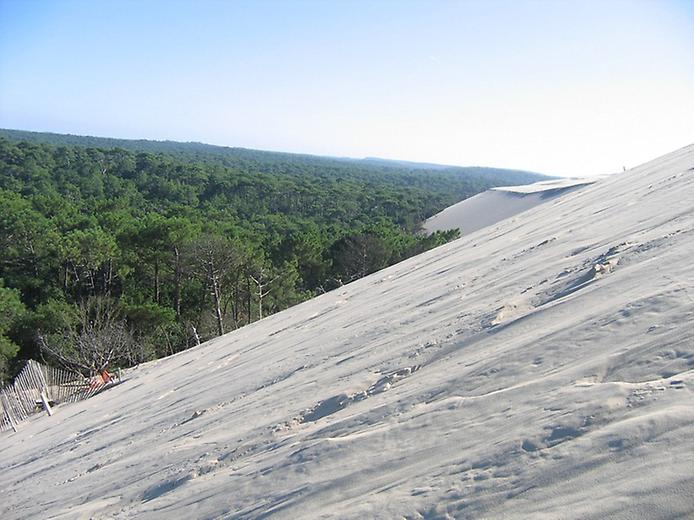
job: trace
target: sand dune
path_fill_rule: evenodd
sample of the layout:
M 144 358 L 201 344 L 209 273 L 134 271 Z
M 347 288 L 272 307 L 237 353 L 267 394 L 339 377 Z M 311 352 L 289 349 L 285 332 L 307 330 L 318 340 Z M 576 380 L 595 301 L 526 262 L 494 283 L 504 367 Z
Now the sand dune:
M 188 351 L 130 370 L 124 383 L 88 401 L 56 408 L 54 417 L 39 416 L 21 426 L 19 433 L 0 435 L 0 515 L 4 518 L 416 518 L 597 519 L 686 518 L 694 514 L 694 145 L 629 171 L 609 177 L 456 241 Z
M 447 208 L 425 221 L 423 227 L 428 233 L 458 228 L 463 235 L 468 234 L 506 219 L 565 194 L 593 183 L 596 179 L 561 179 L 557 180 L 539 182 L 530 185 L 494 188 L 465 200 Z

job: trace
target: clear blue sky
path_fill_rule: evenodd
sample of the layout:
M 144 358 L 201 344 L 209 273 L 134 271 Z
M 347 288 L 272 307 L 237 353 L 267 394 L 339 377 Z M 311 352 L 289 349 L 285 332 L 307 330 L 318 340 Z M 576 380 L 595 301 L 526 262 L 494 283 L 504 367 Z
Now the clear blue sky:
M 0 127 L 129 138 L 192 140 L 231 146 L 354 157 L 373 156 L 455 164 L 512 167 L 563 175 L 584 175 L 613 172 L 694 142 L 694 1 L 585 0 L 567 1 L 289 1 L 155 1 L 65 1 L 0 0 Z

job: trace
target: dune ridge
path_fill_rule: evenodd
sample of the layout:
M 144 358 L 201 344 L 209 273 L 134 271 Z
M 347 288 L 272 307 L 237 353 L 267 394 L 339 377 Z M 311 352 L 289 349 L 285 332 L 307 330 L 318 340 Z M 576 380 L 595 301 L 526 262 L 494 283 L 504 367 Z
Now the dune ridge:
M 462 234 L 467 234 L 492 225 L 530 209 L 540 204 L 546 203 L 562 195 L 594 183 L 598 179 L 558 179 L 519 186 L 497 187 L 464 200 L 447 208 L 426 220 L 422 227 L 428 233 L 458 228 Z

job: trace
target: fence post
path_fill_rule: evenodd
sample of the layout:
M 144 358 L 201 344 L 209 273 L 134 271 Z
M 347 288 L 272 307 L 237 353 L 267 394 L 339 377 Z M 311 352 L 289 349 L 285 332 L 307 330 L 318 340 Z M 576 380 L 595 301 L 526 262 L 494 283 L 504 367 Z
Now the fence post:
M 53 416 L 53 412 L 48 401 L 47 395 L 45 390 L 43 390 L 40 395 L 45 410 L 49 416 Z

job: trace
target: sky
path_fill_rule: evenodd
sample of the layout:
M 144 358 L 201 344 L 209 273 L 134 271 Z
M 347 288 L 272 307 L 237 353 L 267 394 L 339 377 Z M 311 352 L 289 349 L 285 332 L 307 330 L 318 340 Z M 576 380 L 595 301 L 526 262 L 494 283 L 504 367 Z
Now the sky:
M 694 142 L 694 0 L 456 1 L 431 0 L 217 1 L 0 0 L 0 127 L 110 137 L 204 142 L 229 146 L 335 156 L 376 157 L 460 165 L 477 165 L 524 169 L 553 175 L 585 176 L 618 172 Z

